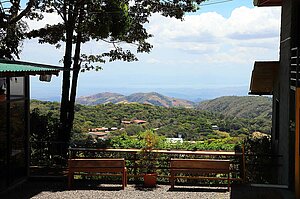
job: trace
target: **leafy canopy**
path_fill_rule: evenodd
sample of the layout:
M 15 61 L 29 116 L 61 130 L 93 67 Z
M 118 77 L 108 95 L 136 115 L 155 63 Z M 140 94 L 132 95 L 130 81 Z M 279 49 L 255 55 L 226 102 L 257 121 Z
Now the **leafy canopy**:
M 185 12 L 197 11 L 197 4 L 199 4 L 204 0 L 175 0 L 171 1 L 153 0 L 137 0 L 133 1 L 125 0 L 49 0 L 42 0 L 42 4 L 37 11 L 53 13 L 55 12 L 61 16 L 62 22 L 52 25 L 47 25 L 43 28 L 31 31 L 27 36 L 30 38 L 39 37 L 39 42 L 52 44 L 60 47 L 62 42 L 66 41 L 68 36 L 67 32 L 73 28 L 72 35 L 73 43 L 79 42 L 76 33 L 81 33 L 80 43 L 85 43 L 91 41 L 102 41 L 112 44 L 113 48 L 106 52 L 94 54 L 87 54 L 81 53 L 81 63 L 84 62 L 84 69 L 94 69 L 88 66 L 92 62 L 102 62 L 119 60 L 128 61 L 137 61 L 136 56 L 129 50 L 123 50 L 122 44 L 126 43 L 133 44 L 136 48 L 136 52 L 150 52 L 152 45 L 146 40 L 153 36 L 147 32 L 144 26 L 148 21 L 149 17 L 154 13 L 159 13 L 167 17 L 174 17 L 178 19 L 182 19 Z
M 25 16 L 31 19 L 40 18 L 41 16 L 40 14 L 32 12 L 34 8 L 39 6 L 40 0 L 23 0 L 22 2 L 26 4 L 24 8 L 21 8 L 21 0 L 10 0 L 8 1 L 0 1 L 0 58 L 11 59 L 18 58 L 22 48 L 22 42 L 25 37 L 26 32 L 28 29 L 27 23 L 23 19 Z

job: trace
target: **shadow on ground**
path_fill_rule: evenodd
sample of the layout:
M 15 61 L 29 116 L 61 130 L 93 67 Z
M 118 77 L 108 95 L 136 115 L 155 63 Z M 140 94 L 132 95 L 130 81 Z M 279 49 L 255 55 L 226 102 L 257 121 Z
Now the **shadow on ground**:
M 192 187 L 194 188 L 184 187 L 176 187 L 172 189 L 170 187 L 169 191 L 172 192 L 210 192 L 223 193 L 227 192 L 227 188 L 216 188 L 212 187 L 206 188 L 200 187 L 202 188 L 196 188 Z
M 33 197 L 41 193 L 42 192 L 57 192 L 68 191 L 67 184 L 66 180 L 56 180 L 50 181 L 52 180 L 43 181 L 29 180 L 1 194 L 0 193 L 0 198 L 3 199 L 28 199 Z M 84 190 L 115 191 L 122 191 L 122 186 L 119 184 L 104 184 L 92 182 L 93 183 L 81 181 L 83 182 L 78 183 L 74 183 L 72 190 Z
M 0 196 L 1 199 L 26 199 L 31 198 L 35 196 L 44 191 L 53 192 L 63 191 L 67 189 L 66 184 L 65 182 L 59 181 L 39 182 L 41 181 L 27 181 L 23 183 L 22 183 L 3 193 Z
M 144 185 L 142 184 L 138 184 L 134 185 L 135 190 L 144 191 L 152 191 L 159 188 L 159 185 L 158 185 L 155 187 L 144 187 Z
M 286 189 L 267 188 L 265 187 L 255 187 L 248 185 L 236 185 L 231 187 L 230 199 L 294 199 L 294 196 L 292 192 Z

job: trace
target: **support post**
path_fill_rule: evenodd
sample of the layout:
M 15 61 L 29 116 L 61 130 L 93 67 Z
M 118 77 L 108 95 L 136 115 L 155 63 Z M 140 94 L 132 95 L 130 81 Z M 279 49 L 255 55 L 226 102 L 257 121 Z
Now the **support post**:
M 300 198 L 300 88 L 296 88 L 296 108 L 295 115 L 296 113 L 295 122 L 296 120 L 295 125 L 295 190 L 296 198 Z

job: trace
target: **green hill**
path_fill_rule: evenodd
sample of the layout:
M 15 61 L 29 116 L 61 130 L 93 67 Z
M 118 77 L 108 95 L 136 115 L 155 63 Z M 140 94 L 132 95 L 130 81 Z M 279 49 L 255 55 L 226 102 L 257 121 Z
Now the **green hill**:
M 211 100 L 200 102 L 196 109 L 201 110 L 205 110 L 219 113 L 225 116 L 239 117 L 242 118 L 256 119 L 260 118 L 262 119 L 271 120 L 272 114 L 272 98 L 267 97 L 255 96 L 245 96 L 241 97 L 233 96 L 225 96 L 227 97 L 222 97 Z
M 118 103 L 123 101 L 127 101 L 125 96 L 117 93 L 113 93 L 106 92 L 102 93 L 99 93 L 94 95 L 88 96 L 83 96 L 76 99 L 76 103 L 86 105 L 93 105 L 109 103 Z

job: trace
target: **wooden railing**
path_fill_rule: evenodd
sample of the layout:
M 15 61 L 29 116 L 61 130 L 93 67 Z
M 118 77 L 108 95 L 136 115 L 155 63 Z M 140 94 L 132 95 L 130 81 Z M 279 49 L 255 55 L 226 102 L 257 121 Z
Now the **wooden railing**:
M 170 178 L 170 162 L 171 158 L 192 158 L 225 159 L 229 159 L 231 163 L 230 164 L 230 181 L 245 181 L 245 158 L 244 151 L 239 152 L 231 151 L 193 151 L 171 150 L 153 150 L 152 152 L 156 154 L 157 159 L 152 161 L 160 161 L 156 169 L 160 178 L 167 180 Z M 139 162 L 141 158 L 140 149 L 110 149 L 88 148 L 70 148 L 69 151 L 70 158 L 125 158 L 126 162 L 126 166 L 128 169 L 128 174 L 129 180 L 136 180 L 144 174 L 138 172 L 144 167 Z

